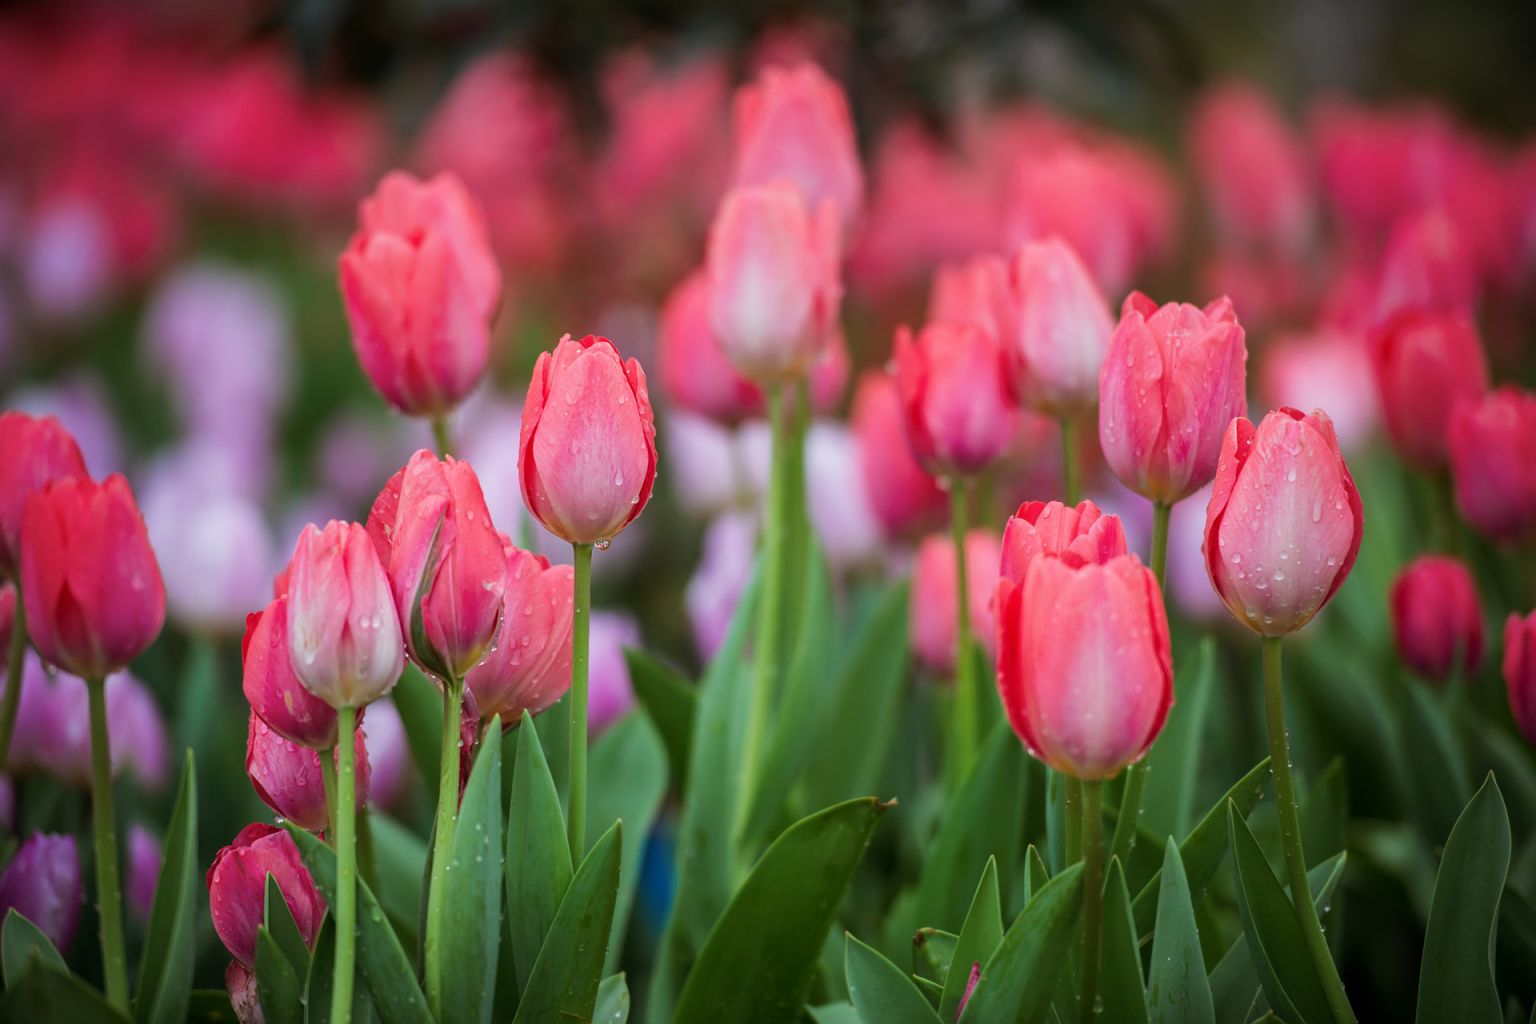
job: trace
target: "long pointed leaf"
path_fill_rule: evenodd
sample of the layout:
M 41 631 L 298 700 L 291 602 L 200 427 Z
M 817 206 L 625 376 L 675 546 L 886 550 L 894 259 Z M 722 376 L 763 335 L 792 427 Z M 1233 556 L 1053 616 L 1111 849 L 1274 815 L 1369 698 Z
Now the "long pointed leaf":
M 971 964 L 986 964 L 1002 941 L 1004 934 L 996 858 L 989 858 L 956 942 L 950 966 L 944 977 L 939 1013 L 944 1020 L 953 1021 L 970 976 Z
M 537 732 L 526 723 L 518 728 L 516 763 L 509 807 L 505 866 L 512 950 L 519 988 L 526 984 L 573 875 L 568 842 L 560 802 Z
M 1153 1024 L 1215 1024 L 1213 1001 L 1203 960 L 1190 890 L 1177 847 L 1170 837 L 1166 842 L 1160 885 L 1160 893 L 1147 989 L 1148 1017 Z
M 848 934 L 846 956 L 846 976 L 851 1001 L 863 1021 L 869 1024 L 939 1024 L 940 1019 L 911 978 L 877 951 Z
M 176 1024 L 185 1019 L 191 988 L 196 942 L 194 924 L 197 884 L 200 879 L 196 846 L 197 830 L 197 789 L 194 753 L 186 750 L 183 773 L 164 846 L 164 855 L 155 891 L 134 1004 L 135 1018 L 141 1024 Z
M 1101 991 L 1102 1011 L 1096 1024 L 1149 1024 L 1139 944 L 1135 929 L 1124 871 L 1117 858 L 1111 864 L 1103 902 Z
M 28 969 L 35 958 L 67 971 L 67 966 L 63 958 L 47 936 L 33 923 L 13 907 L 7 910 L 3 924 L 0 928 L 0 964 L 3 968 L 4 980 L 7 988 L 16 985 L 24 972 Z
M 630 840 L 623 851 L 618 894 L 606 969 L 610 975 L 617 971 L 649 835 L 666 791 L 668 764 L 663 744 L 650 721 L 644 714 L 630 714 L 607 730 L 593 746 L 589 763 L 590 793 L 587 820 L 587 835 L 600 835 L 615 821 L 622 821 Z
M 1082 865 L 1077 863 L 1052 879 L 1039 890 L 1005 934 L 1002 943 L 986 965 L 960 1019 L 967 1024 L 990 1024 L 1011 1021 L 1028 1024 L 1044 1019 L 1071 946 L 1070 938 L 1076 928 L 1082 893 Z
M 487 1022 L 491 1017 L 501 929 L 502 883 L 500 720 L 494 717 L 489 727 L 488 740 L 482 743 L 463 794 L 444 891 L 453 926 L 445 929 L 440 950 L 444 965 L 441 1016 L 452 1021 Z
M 258 927 L 256 951 L 256 979 L 260 1003 L 266 1024 L 301 1024 L 304 1020 L 304 990 L 301 980 L 308 976 L 309 963 L 307 950 L 302 973 L 289 958 L 266 924 Z

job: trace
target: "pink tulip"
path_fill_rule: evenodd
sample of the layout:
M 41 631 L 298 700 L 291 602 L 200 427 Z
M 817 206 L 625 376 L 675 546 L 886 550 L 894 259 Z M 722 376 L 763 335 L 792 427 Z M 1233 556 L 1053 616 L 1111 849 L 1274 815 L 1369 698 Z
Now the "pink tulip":
M 155 892 L 163 860 L 162 844 L 150 831 L 136 822 L 128 828 L 128 876 L 126 890 L 126 902 L 141 922 L 148 923 L 153 907 Z
M 893 537 L 905 535 L 941 521 L 947 506 L 947 496 L 916 461 L 906 440 L 903 408 L 895 381 L 886 373 L 871 369 L 860 377 L 853 400 L 850 423 L 858 443 L 861 477 L 873 511 L 885 534 Z
M 1014 258 L 1010 269 L 1013 301 L 1012 336 L 1002 339 L 1011 364 L 1015 388 L 1025 406 L 1057 417 L 1091 407 L 1098 400 L 1099 378 L 1114 326 L 1100 290 L 1079 257 L 1065 241 L 1052 237 L 1025 245 Z
M 504 537 L 500 539 L 506 582 L 506 610 L 497 639 L 482 661 L 467 672 L 466 683 L 475 696 L 482 720 L 499 714 L 504 728 L 518 723 L 524 714 L 537 715 L 553 705 L 567 692 L 571 682 L 574 571 L 570 565 L 551 565 L 543 556 L 519 549 Z
M 288 639 L 288 596 L 276 597 L 264 610 L 249 614 L 242 643 L 242 690 L 254 713 L 258 715 L 279 735 L 302 746 L 317 750 L 325 750 L 335 746 L 337 737 L 336 712 L 330 705 L 308 691 L 293 670 Z
M 937 478 L 969 477 L 985 469 L 1009 448 L 1016 426 L 1016 408 L 1008 386 L 1003 354 L 996 338 L 977 326 L 932 323 L 915 336 L 905 326 L 898 329 L 895 342 L 894 371 L 908 442 L 916 459 L 926 472 Z
M 84 682 L 77 676 L 59 673 L 50 678 L 37 658 L 29 653 L 24 662 L 15 731 L 6 766 L 11 771 L 34 769 L 44 771 L 63 781 L 86 788 L 91 782 L 91 762 L 88 695 Z M 114 775 L 131 774 L 148 790 L 162 789 L 168 777 L 168 736 L 159 710 L 146 686 L 124 671 L 109 676 L 105 683 L 111 765 Z
M 638 516 L 650 499 L 656 474 L 657 456 L 654 421 L 644 373 L 637 360 L 624 361 L 610 340 L 590 335 L 576 342 L 566 334 L 551 353 L 542 353 L 536 362 L 523 413 L 520 442 L 522 491 L 527 508 L 552 534 L 574 544 L 607 542 Z
M 1128 552 L 1125 534 L 1118 516 L 1105 514 L 1091 501 L 1084 501 L 1074 507 L 1058 502 L 1029 501 L 1022 504 L 1008 521 L 1002 538 L 1000 568 L 1001 577 L 1015 584 L 1023 585 L 1030 564 L 1041 558 L 1060 559 L 1075 567 L 1086 564 L 1101 564 Z
M 73 836 L 37 832 L 29 836 L 15 853 L 0 878 L 0 921 L 12 908 L 40 929 L 57 950 L 67 952 L 75 935 L 84 899 L 78 853 Z
M 243 966 L 254 967 L 258 927 L 264 922 L 266 878 L 272 874 L 306 945 L 314 945 L 326 907 L 300 857 L 295 841 L 284 829 L 254 822 L 240 831 L 230 845 L 219 850 L 206 874 L 211 916 L 216 933 L 234 958 Z
M 261 1007 L 259 988 L 255 973 L 237 960 L 232 960 L 226 968 L 224 977 L 228 996 L 238 1024 L 267 1024 Z
M 288 637 L 291 666 L 306 690 L 334 708 L 364 706 L 388 692 L 400 678 L 404 663 L 402 630 L 388 580 L 375 547 L 361 524 L 332 521 L 322 531 L 310 523 L 301 533 L 291 564 L 288 586 Z
M 722 352 L 741 374 L 760 384 L 773 385 L 806 374 L 835 335 L 841 296 L 838 262 L 839 246 L 837 215 L 830 201 L 813 207 L 789 185 L 780 183 L 739 187 L 726 195 L 712 223 L 707 244 L 706 267 L 709 291 L 709 318 Z
M 1313 332 L 1272 336 L 1264 348 L 1260 364 L 1259 396 L 1266 407 L 1329 408 L 1342 449 L 1352 453 L 1363 449 L 1380 422 L 1381 412 L 1375 388 L 1360 384 L 1370 379 L 1373 371 L 1368 347 L 1362 337 L 1323 326 Z
M 1360 547 L 1363 524 L 1360 499 L 1327 416 L 1319 411 L 1307 415 L 1285 407 L 1266 416 L 1256 428 L 1247 418 L 1234 419 L 1225 436 L 1205 524 L 1204 557 L 1213 586 L 1236 618 L 1263 636 L 1280 636 L 1301 628 L 1329 601 L 1348 576 Z
M 762 405 L 762 392 L 738 372 L 722 352 L 709 319 L 709 282 L 706 272 L 696 270 L 675 288 L 662 306 L 659 325 L 661 380 L 665 393 L 674 406 L 729 425 L 758 413 Z
M 1471 254 L 1464 245 L 1457 225 L 1441 210 L 1430 210 L 1403 221 L 1395 227 L 1382 258 L 1376 287 L 1375 320 L 1379 323 L 1405 311 L 1454 313 L 1474 309 L 1478 298 L 1478 282 Z
M 1488 370 L 1477 328 L 1466 314 L 1443 314 L 1431 312 L 1407 312 L 1394 317 L 1376 332 L 1371 349 L 1376 382 L 1388 432 L 1401 457 L 1417 467 L 1431 470 L 1445 467 L 1448 457 L 1447 437 L 1451 412 L 1459 400 L 1479 398 L 1488 387 Z
M 918 546 L 912 573 L 909 609 L 909 641 L 918 664 L 937 678 L 946 679 L 953 677 L 956 646 L 956 564 L 954 544 L 948 534 L 927 536 Z M 997 633 L 991 599 L 997 584 L 1000 547 L 996 533 L 977 528 L 966 535 L 967 608 L 970 631 L 992 655 Z
M 1531 744 L 1536 745 L 1536 610 L 1523 616 L 1512 613 L 1506 622 L 1502 671 L 1508 690 L 1512 714 L 1516 725 Z
M 316 751 L 291 742 L 274 731 L 253 710 L 249 720 L 245 770 L 258 796 L 280 818 L 290 820 L 309 831 L 318 833 L 329 829 L 330 821 L 320 757 L 336 758 L 334 751 Z M 356 802 L 359 808 L 366 802 L 370 772 L 363 732 L 359 730 L 354 733 L 357 777 Z
M 1314 197 L 1307 152 L 1301 140 L 1264 93 L 1246 84 L 1232 81 L 1205 94 L 1191 115 L 1190 147 L 1216 226 L 1223 237 L 1241 245 L 1298 253 L 1304 250 L 1312 232 Z
M 860 442 L 848 428 L 839 422 L 820 420 L 811 424 L 805 434 L 805 483 L 809 518 L 830 566 L 835 571 L 879 565 L 887 554 L 881 532 L 860 472 Z
M 188 498 L 185 481 L 172 481 L 157 473 L 146 490 L 143 505 L 146 522 L 166 586 L 168 608 L 173 617 L 191 630 L 216 634 L 233 633 L 239 626 L 249 608 L 262 602 L 274 567 L 273 540 L 258 503 L 239 494 L 214 492 L 205 482 L 194 497 Z
M 86 467 L 78 445 L 57 419 L 52 416 L 36 419 L 21 412 L 0 413 L 0 449 L 8 454 L 0 462 L 0 578 L 16 577 L 24 508 L 28 497 L 54 481 L 70 477 L 86 477 Z
M 1449 453 L 1458 506 L 1466 520 L 1483 534 L 1495 540 L 1514 543 L 1536 534 L 1536 394 L 1506 385 L 1483 396 L 1458 402 L 1449 419 Z
M 622 612 L 596 611 L 591 617 L 589 701 L 589 732 L 594 737 L 601 734 L 625 716 L 635 705 L 635 697 L 624 652 L 626 647 L 639 647 L 641 643 L 639 624 L 632 616 Z
M 1000 256 L 980 255 L 961 262 L 942 265 L 935 271 L 928 303 L 928 322 L 958 325 L 968 324 L 981 328 L 1002 343 L 1012 339 L 1013 314 L 1008 265 Z
M 1390 595 L 1391 618 L 1398 652 L 1404 664 L 1422 677 L 1442 682 L 1456 671 L 1466 678 L 1476 671 L 1483 655 L 1483 621 L 1475 582 L 1465 563 L 1451 557 L 1420 556 L 1400 573 L 1393 584 Z
M 1124 485 L 1153 501 L 1171 505 L 1204 486 L 1215 475 L 1216 461 L 1227 424 L 1246 410 L 1245 369 L 1247 356 L 1245 336 L 1228 299 L 1218 299 L 1202 309 L 1177 302 L 1159 307 L 1138 291 L 1127 298 L 1100 375 L 1099 435 L 1106 461 Z

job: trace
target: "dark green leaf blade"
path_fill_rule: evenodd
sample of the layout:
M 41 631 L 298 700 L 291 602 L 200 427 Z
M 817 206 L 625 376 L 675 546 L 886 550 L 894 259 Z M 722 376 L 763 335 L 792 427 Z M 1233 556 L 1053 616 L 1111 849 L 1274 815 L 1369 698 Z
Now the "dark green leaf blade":
M 35 1024 L 58 1021 L 73 1024 L 127 1024 L 129 1018 L 112 1007 L 100 993 L 81 979 L 34 951 L 29 957 L 18 981 L 9 987 L 0 1001 L 0 1024 Z
M 865 1024 L 939 1024 L 940 1018 L 911 979 L 877 951 L 848 934 L 846 954 L 846 976 L 851 1001 Z
M 197 888 L 200 877 L 196 846 L 197 830 L 197 790 L 194 753 L 190 748 L 186 752 L 183 771 L 165 842 L 163 860 L 155 891 L 134 1003 L 135 1018 L 141 1024 L 178 1024 L 185 1019 L 191 989 L 196 943 L 194 923 Z
M 1140 953 L 1124 871 L 1117 858 L 1111 864 L 1104 896 L 1101 941 L 1101 991 L 1102 1012 L 1096 1019 L 1099 1024 L 1149 1024 Z
M 1034 1022 L 1044 1019 L 1071 946 L 1070 938 L 1076 927 L 1081 906 L 1082 865 L 1076 864 L 1054 877 L 1039 890 L 1004 935 L 1003 942 L 986 965 L 960 1019 L 967 1024 L 989 1024 L 1006 1021 Z
M 295 971 L 295 979 L 307 976 L 310 953 L 274 876 L 268 872 L 264 893 L 263 922 L 276 946 Z
M 14 986 L 31 964 L 34 957 L 67 971 L 67 966 L 62 956 L 43 932 L 13 907 L 7 910 L 3 924 L 0 928 L 0 961 L 6 987 Z
M 1002 910 L 996 858 L 989 858 L 971 903 L 955 945 L 950 967 L 943 980 L 943 993 L 938 1007 L 941 1019 L 953 1021 L 969 978 L 972 964 L 986 964 L 1003 940 Z
M 256 953 L 256 972 L 257 987 L 264 1020 L 269 1024 L 300 1024 L 304 1019 L 304 991 L 300 979 L 308 976 L 309 963 L 307 949 L 302 974 L 290 960 L 267 926 L 263 925 L 258 927 Z
M 697 699 L 695 688 L 675 671 L 645 651 L 627 647 L 624 652 L 631 680 L 637 699 L 655 727 L 665 746 L 672 779 L 681 784 L 687 777 Z
M 1213 1001 L 1203 961 L 1191 894 L 1177 847 L 1170 837 L 1166 842 L 1160 882 L 1160 892 L 1147 989 L 1148 1019 L 1155 1024 L 1215 1024 Z
M 452 926 L 445 929 L 440 952 L 443 964 L 452 965 L 443 972 L 441 1016 L 448 1020 L 485 1023 L 491 1016 L 500 937 L 500 913 L 502 904 L 501 771 L 500 717 L 493 718 L 486 733 L 491 739 L 481 744 L 462 797 L 444 893 L 452 918 Z
M 508 919 L 518 986 L 525 985 L 572 878 L 573 872 L 561 804 L 536 730 L 524 723 L 517 730 L 516 766 L 509 806 L 505 867 L 508 905 L 516 910 Z

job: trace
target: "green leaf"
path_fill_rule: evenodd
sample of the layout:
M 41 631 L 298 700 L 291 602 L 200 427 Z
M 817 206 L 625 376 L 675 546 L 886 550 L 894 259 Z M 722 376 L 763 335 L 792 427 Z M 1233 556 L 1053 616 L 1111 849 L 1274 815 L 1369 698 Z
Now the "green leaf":
M 512 909 L 508 921 L 518 985 L 525 986 L 574 873 L 561 805 L 537 732 L 525 723 L 517 729 L 516 765 L 508 814 L 505 867 L 508 906 Z
M 368 813 L 358 817 L 360 829 L 366 827 L 373 852 L 371 873 L 365 875 L 370 886 L 376 893 L 404 948 L 414 950 L 418 939 L 418 915 L 422 900 L 422 886 L 429 849 L 423 839 L 392 818 L 371 808 Z
M 947 974 L 952 963 L 958 937 L 952 933 L 925 927 L 917 930 L 912 941 L 912 965 L 914 974 L 942 980 Z
M 674 670 L 643 650 L 627 647 L 624 652 L 633 688 L 639 702 L 654 725 L 664 744 L 669 762 L 671 778 L 680 783 L 688 778 L 689 757 L 697 703 L 697 695 L 694 687 Z
M 847 938 L 846 961 L 846 977 L 852 1004 L 865 1024 L 939 1024 L 940 1018 L 911 979 L 882 955 L 850 934 Z
M 97 990 L 34 949 L 15 983 L 9 985 L 0 1003 L 0 1021 L 4 1024 L 39 1024 L 43 1022 L 68 1022 L 72 1024 L 127 1024 L 129 1018 L 113 1008 Z
M 1413 679 L 1403 678 L 1397 688 L 1397 708 L 1405 774 L 1411 788 L 1411 807 L 1416 813 L 1425 837 L 1434 843 L 1451 830 L 1472 789 L 1464 751 L 1449 719 L 1431 698 L 1424 685 Z
M 1501 1002 L 1494 976 L 1495 937 L 1500 901 L 1510 863 L 1511 837 L 1507 812 L 1496 782 L 1491 773 L 1458 818 L 1443 852 L 1426 931 L 1420 978 L 1416 1019 L 1418 1023 L 1502 1021 Z
M 615 821 L 622 821 L 631 839 L 623 851 L 618 892 L 606 969 L 611 974 L 617 971 L 649 834 L 666 792 L 668 764 L 663 743 L 646 715 L 630 714 L 607 730 L 592 747 L 589 760 L 589 798 L 586 835 L 598 836 Z
M 631 1000 L 624 973 L 617 973 L 604 978 L 600 984 L 593 1016 L 593 1024 L 627 1024 L 631 1006 Z
M 330 1024 L 335 972 L 335 921 L 327 915 L 317 936 L 305 985 L 304 1007 L 306 1024 Z M 374 1018 L 366 986 L 354 983 L 351 1018 L 357 1024 L 366 1024 Z
M 436 793 L 438 784 L 443 699 L 435 685 L 411 663 L 407 662 L 402 676 L 390 695 L 400 715 L 406 735 L 407 743 L 427 793 Z
M 1212 807 L 1179 846 L 1180 861 L 1184 869 L 1193 901 L 1198 901 L 1226 858 L 1228 847 L 1227 807 L 1229 803 L 1236 806 L 1238 815 L 1246 818 L 1266 790 L 1269 772 L 1269 759 L 1265 758 L 1229 789 L 1225 795 Z M 1145 938 L 1151 933 L 1156 914 L 1161 880 L 1155 874 L 1133 901 L 1133 911 L 1138 934 Z
M 996 858 L 989 858 L 978 885 L 953 950 L 950 967 L 943 977 L 943 992 L 939 1005 L 939 1014 L 945 1021 L 953 1021 L 970 974 L 971 965 L 987 963 L 1002 941 L 1004 934 Z
M 1044 1020 L 1069 950 L 1081 909 L 1082 865 L 1077 863 L 1043 885 L 1007 931 L 1001 944 L 985 966 L 960 1019 L 969 1024 L 991 1024 L 1004 1021 L 1033 1022 Z
M 841 803 L 801 820 L 779 836 L 763 855 L 709 935 L 681 991 L 673 1024 L 709 1024 L 728 1020 L 736 1024 L 767 1024 L 795 1018 L 802 1010 L 825 932 L 830 928 L 854 872 L 887 805 L 870 797 Z
M 562 900 L 525 987 L 514 1020 L 520 1024 L 560 1024 L 569 1020 L 592 1020 L 597 1001 L 618 887 L 622 847 L 622 824 L 615 822 L 597 841 L 576 872 Z
M 863 1019 L 850 1002 L 836 1002 L 815 1006 L 807 1006 L 806 1010 L 814 1024 L 864 1024 Z
M 1284 1018 L 1302 1024 L 1323 1024 L 1333 1018 L 1323 986 L 1311 961 L 1294 908 L 1249 829 L 1233 805 L 1228 810 L 1229 839 L 1234 859 L 1238 903 L 1250 954 L 1271 1007 Z
M 266 877 L 264 892 L 263 921 L 278 949 L 295 971 L 295 979 L 307 976 L 310 953 L 289 907 L 274 876 L 269 872 Z
M 372 998 L 373 1004 L 384 1024 L 430 1024 L 431 1018 L 411 961 L 406 955 L 372 891 L 362 879 L 358 879 L 356 891 L 357 922 L 356 969 Z M 295 840 L 303 861 L 328 904 L 334 903 L 336 894 L 336 863 L 334 851 L 297 825 L 286 823 L 285 827 Z
M 1147 777 L 1139 822 L 1158 836 L 1183 836 L 1187 834 L 1194 811 L 1194 802 L 1198 781 L 1203 738 L 1215 687 L 1215 646 L 1213 637 L 1207 636 L 1199 644 L 1195 671 L 1186 683 L 1182 679 L 1178 699 L 1170 711 L 1163 730 L 1147 757 Z
M 301 1024 L 304 1020 L 304 990 L 300 979 L 308 976 L 309 960 L 307 949 L 302 970 L 293 963 L 265 924 L 258 927 L 256 950 L 256 979 L 264 1020 L 269 1024 Z
M 1096 1019 L 1098 1024 L 1149 1024 L 1140 953 L 1124 871 L 1118 859 L 1113 859 L 1110 866 L 1103 904 L 1103 924 L 1101 936 L 1101 991 L 1102 1012 Z
M 1033 899 L 1034 894 L 1039 893 L 1050 880 L 1050 875 L 1045 863 L 1037 847 L 1031 845 L 1027 850 L 1025 860 L 1025 888 L 1024 901 L 1026 905 Z
M 1166 842 L 1160 881 L 1160 891 L 1147 988 L 1148 1017 L 1152 1024 L 1215 1024 L 1213 1001 L 1203 961 L 1191 894 L 1178 849 L 1170 837 Z
M 196 848 L 197 830 L 197 789 L 194 753 L 187 749 L 183 771 L 164 846 L 164 854 L 151 911 L 134 1003 L 135 1018 L 141 1024 L 178 1024 L 185 1019 L 191 987 L 196 947 L 194 916 L 201 873 Z
M 3 924 L 0 928 L 0 965 L 3 969 L 4 980 L 7 988 L 14 986 L 36 958 L 68 972 L 68 968 L 62 956 L 39 928 L 12 907 L 7 910 Z
M 500 913 L 502 904 L 501 769 L 500 717 L 493 718 L 487 730 L 490 741 L 481 743 L 460 803 L 458 823 L 453 836 L 453 850 L 443 892 L 453 925 L 445 929 L 439 952 L 448 968 L 442 971 L 441 1017 L 455 1021 L 489 1021 L 492 1009 L 500 936 Z
M 1309 868 L 1316 866 L 1344 849 L 1347 820 L 1347 796 L 1343 757 L 1334 759 L 1308 790 L 1306 797 L 1298 811 L 1303 834 L 1306 838 L 1306 853 Z

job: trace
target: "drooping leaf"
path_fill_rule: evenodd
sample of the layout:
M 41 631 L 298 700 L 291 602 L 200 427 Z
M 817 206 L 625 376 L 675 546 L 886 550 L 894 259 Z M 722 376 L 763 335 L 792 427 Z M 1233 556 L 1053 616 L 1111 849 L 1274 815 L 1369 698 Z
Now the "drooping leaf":
M 960 1018 L 965 1024 L 989 1024 L 1007 1021 L 1030 1022 L 1043 1021 L 1071 946 L 1070 938 L 1075 929 L 1081 907 L 1082 865 L 1077 863 L 1056 876 L 1037 892 L 1004 935 L 1003 941 L 981 972 L 980 978 Z
M 1003 940 L 1004 933 L 1000 892 L 995 858 L 989 858 L 954 946 L 949 969 L 943 976 L 943 991 L 939 1006 L 940 1017 L 947 1021 L 953 1021 L 969 978 L 971 964 L 986 964 Z
M 680 675 L 645 651 L 635 648 L 626 648 L 624 652 L 632 684 L 638 701 L 655 727 L 665 746 L 672 779 L 680 784 L 688 778 L 688 768 L 697 698 L 695 688 Z
M 134 1003 L 135 1018 L 141 1024 L 178 1024 L 185 1019 L 191 989 L 196 943 L 194 920 L 198 884 L 201 880 L 196 845 L 198 828 L 196 767 L 192 749 L 185 751 L 184 768 L 165 841 L 163 859 L 155 890 Z
M 444 965 L 440 1015 L 447 1020 L 488 1022 L 493 1004 L 500 935 L 500 913 L 502 904 L 501 769 L 500 719 L 494 717 L 487 731 L 492 740 L 481 744 L 460 803 L 459 818 L 453 837 L 452 855 L 443 890 L 452 926 L 445 928 L 439 950 Z
M 622 821 L 627 834 L 632 837 L 623 852 L 618 895 L 606 970 L 611 974 L 617 970 L 646 847 L 646 841 L 665 794 L 667 783 L 667 760 L 664 747 L 649 719 L 644 714 L 630 714 L 607 730 L 593 745 L 589 760 L 589 797 L 586 835 L 599 836 L 615 821 Z
M 1115 858 L 1111 863 L 1104 895 L 1101 940 L 1101 972 L 1100 995 L 1103 1010 L 1096 1019 L 1099 1024 L 1149 1024 L 1139 942 L 1134 926 L 1128 889 L 1120 862 Z
M 1213 1001 L 1203 961 L 1191 894 L 1177 847 L 1170 837 L 1166 842 L 1160 881 L 1160 892 L 1147 987 L 1147 1015 L 1152 1024 L 1215 1024 Z
M 846 973 L 851 1002 L 865 1024 L 938 1024 L 940 1019 L 912 979 L 878 952 L 849 934 L 847 938 Z

